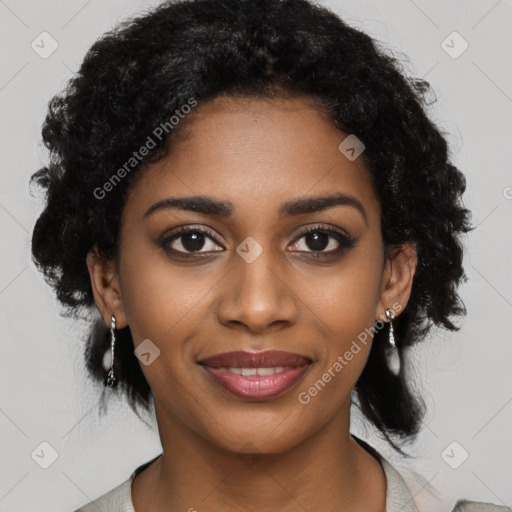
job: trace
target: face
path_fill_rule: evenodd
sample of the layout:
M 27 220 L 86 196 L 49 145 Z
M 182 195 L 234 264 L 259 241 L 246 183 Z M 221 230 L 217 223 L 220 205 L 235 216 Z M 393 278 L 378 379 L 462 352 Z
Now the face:
M 347 425 L 351 392 L 367 361 L 372 337 L 361 343 L 361 334 L 384 317 L 384 309 L 397 304 L 403 308 L 408 298 L 413 270 L 409 259 L 386 260 L 380 225 L 380 205 L 362 157 L 350 160 L 337 148 L 348 134 L 342 133 L 304 99 L 249 99 L 220 97 L 191 111 L 167 158 L 147 169 L 128 195 L 122 218 L 119 270 L 103 290 L 98 284 L 92 260 L 88 261 L 97 302 L 107 321 L 114 312 L 119 328 L 129 324 L 135 347 L 149 353 L 150 364 L 140 366 L 153 391 L 160 428 L 182 428 L 225 449 L 240 451 L 255 445 L 260 452 L 276 453 L 298 444 L 333 422 Z M 290 353 L 295 357 L 260 360 L 257 366 L 270 368 L 264 376 L 249 367 L 251 358 L 204 362 L 216 355 L 237 351 L 256 353 L 273 350 Z M 218 367 L 248 367 L 243 376 Z M 170 201 L 202 196 L 194 201 Z

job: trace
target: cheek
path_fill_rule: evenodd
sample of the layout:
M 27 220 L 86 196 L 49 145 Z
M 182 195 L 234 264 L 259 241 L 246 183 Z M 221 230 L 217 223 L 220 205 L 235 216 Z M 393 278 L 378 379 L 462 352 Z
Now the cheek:
M 350 402 L 350 394 L 365 366 L 370 352 L 376 309 L 379 297 L 382 270 L 380 262 L 371 257 L 359 256 L 352 261 L 347 261 L 347 265 L 325 285 L 328 291 L 322 296 L 318 293 L 312 297 L 311 307 L 316 309 L 317 316 L 321 319 L 316 330 L 322 329 L 326 334 L 323 338 L 316 369 L 303 384 L 297 393 L 297 399 L 306 409 L 315 422 L 326 422 L 342 405 Z
M 208 291 L 214 284 L 213 279 L 209 278 L 207 272 L 181 270 L 168 262 L 160 251 L 147 245 L 148 244 L 126 244 L 123 250 L 123 258 L 120 271 L 122 276 L 123 302 L 135 345 L 147 337 L 160 346 L 172 346 L 171 339 L 181 339 L 180 335 L 186 327 L 197 321 L 196 312 L 208 298 Z
M 120 272 L 122 276 L 123 302 L 135 349 L 146 340 L 150 340 L 153 345 L 143 345 L 145 351 L 148 346 L 151 357 L 150 364 L 143 364 L 142 358 L 140 367 L 154 394 L 158 398 L 165 397 L 164 402 L 173 407 L 184 410 L 188 408 L 186 398 L 188 394 L 185 388 L 193 357 L 187 340 L 195 335 L 200 326 L 201 306 L 208 298 L 207 292 L 210 287 L 196 273 L 180 271 L 168 263 L 153 249 L 146 249 L 127 245 L 123 253 Z
M 324 324 L 323 332 L 328 332 L 324 346 L 324 371 L 342 358 L 343 372 L 346 376 L 346 381 L 353 385 L 364 368 L 371 347 L 372 337 L 372 329 L 375 325 L 377 308 L 379 300 L 383 266 L 379 244 L 375 243 L 375 247 L 369 245 L 349 256 L 330 278 L 325 280 L 322 294 L 318 289 L 310 298 L 310 304 Z

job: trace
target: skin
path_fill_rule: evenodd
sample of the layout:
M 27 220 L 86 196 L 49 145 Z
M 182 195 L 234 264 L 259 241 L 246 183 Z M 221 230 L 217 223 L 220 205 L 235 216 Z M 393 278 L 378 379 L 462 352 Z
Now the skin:
M 311 387 L 351 345 L 360 333 L 385 318 L 385 309 L 395 306 L 396 317 L 408 302 L 417 261 L 415 249 L 409 244 L 386 252 L 381 233 L 381 207 L 362 157 L 349 161 L 337 148 L 347 135 L 335 128 L 326 115 L 311 107 L 306 98 L 252 99 L 224 96 L 198 106 L 184 119 L 167 158 L 150 166 L 129 193 L 123 213 L 118 271 L 113 261 L 102 261 L 92 249 L 87 259 L 95 300 L 108 326 L 113 313 L 120 329 L 129 324 L 135 347 L 148 338 L 162 351 L 150 365 L 140 365 L 153 391 L 163 455 L 133 481 L 132 498 L 136 512 L 179 510 L 238 511 L 385 511 L 386 480 L 382 465 L 350 437 L 350 395 L 365 365 L 372 341 L 361 345 L 361 351 L 307 404 L 299 403 L 297 395 Z M 259 351 L 271 348 L 307 355 L 314 362 L 299 382 L 282 396 L 252 402 L 236 397 L 215 384 L 196 362 L 215 354 L 235 350 Z M 144 213 L 161 199 L 201 195 L 232 202 L 233 210 L 230 218 L 176 209 L 160 209 L 145 218 Z M 336 193 L 354 196 L 364 208 L 366 218 L 352 205 L 337 205 L 326 210 L 279 218 L 278 209 L 287 200 Z M 162 248 L 157 242 L 181 224 L 209 230 L 200 257 L 187 251 L 182 237 Z M 317 226 L 356 238 L 355 246 L 336 254 L 339 243 L 331 236 L 320 250 L 332 255 L 315 257 L 313 240 L 303 234 L 305 227 Z M 262 253 L 249 264 L 235 250 L 250 235 L 262 247 Z

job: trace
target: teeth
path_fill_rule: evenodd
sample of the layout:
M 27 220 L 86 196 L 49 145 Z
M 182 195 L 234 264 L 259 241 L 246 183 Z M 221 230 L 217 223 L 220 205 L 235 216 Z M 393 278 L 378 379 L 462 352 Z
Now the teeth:
M 284 371 L 284 367 L 276 367 L 254 368 L 246 368 L 224 367 L 219 367 L 218 370 L 227 371 L 238 375 L 247 376 L 252 376 L 256 375 L 263 376 L 270 376 Z

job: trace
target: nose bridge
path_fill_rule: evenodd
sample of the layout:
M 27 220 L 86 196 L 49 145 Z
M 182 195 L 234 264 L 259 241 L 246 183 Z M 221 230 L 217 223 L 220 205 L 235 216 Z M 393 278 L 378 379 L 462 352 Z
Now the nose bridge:
M 248 237 L 237 247 L 236 252 L 233 256 L 233 270 L 230 274 L 229 283 L 225 289 L 218 308 L 219 320 L 225 324 L 245 324 L 249 329 L 260 332 L 272 324 L 294 322 L 296 315 L 296 306 L 294 296 L 286 282 L 283 267 L 273 253 L 271 249 Z

